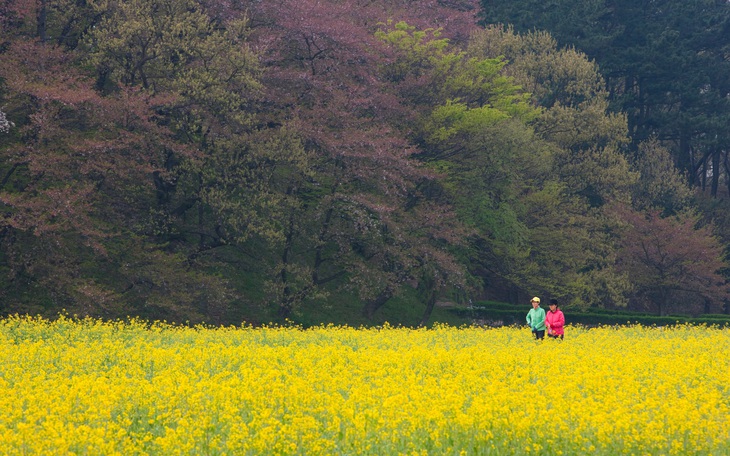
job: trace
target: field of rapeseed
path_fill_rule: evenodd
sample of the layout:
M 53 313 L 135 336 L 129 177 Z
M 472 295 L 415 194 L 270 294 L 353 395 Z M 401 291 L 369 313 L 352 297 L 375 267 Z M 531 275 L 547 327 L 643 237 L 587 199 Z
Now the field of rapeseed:
M 544 455 L 577 454 L 730 454 L 730 331 L 705 327 L 642 328 L 635 327 L 585 329 L 568 327 L 565 341 L 533 341 L 527 328 L 485 329 L 440 327 L 420 330 L 397 328 L 360 329 L 331 327 L 303 330 L 295 328 L 187 328 L 138 322 L 112 323 L 62 318 L 55 322 L 23 317 L 0 320 L 0 454 L 88 454 L 92 455 L 179 454 L 307 454 L 391 454 Z

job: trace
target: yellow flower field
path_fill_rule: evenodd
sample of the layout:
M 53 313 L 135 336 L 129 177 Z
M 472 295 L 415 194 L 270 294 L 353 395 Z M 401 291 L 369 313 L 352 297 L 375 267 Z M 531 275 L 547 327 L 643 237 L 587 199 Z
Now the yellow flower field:
M 497 455 L 628 454 L 730 454 L 730 331 L 717 328 L 682 326 L 667 328 L 628 327 L 588 329 L 568 327 L 565 341 L 533 341 L 528 328 L 491 329 L 439 327 L 432 329 L 323 327 L 305 330 L 294 328 L 191 328 L 62 318 L 53 322 L 36 318 L 12 317 L 0 321 L 0 454 L 176 455 L 319 454 Z

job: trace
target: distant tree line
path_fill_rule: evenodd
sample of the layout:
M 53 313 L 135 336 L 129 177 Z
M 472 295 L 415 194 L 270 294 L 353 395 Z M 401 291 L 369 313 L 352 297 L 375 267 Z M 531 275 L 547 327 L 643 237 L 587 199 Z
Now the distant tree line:
M 692 186 L 699 186 L 714 196 L 730 193 L 730 137 L 726 127 L 730 113 L 730 5 L 724 0 L 602 1 L 524 1 L 482 0 L 481 22 L 510 24 L 519 33 L 540 30 L 548 31 L 562 46 L 573 46 L 597 62 L 606 81 L 612 110 L 626 113 L 633 148 L 651 138 L 656 138 L 668 146 L 677 165 Z
M 422 304 L 425 324 L 437 300 L 447 295 L 519 302 L 533 293 L 556 297 L 567 307 L 644 307 L 663 314 L 687 305 L 708 313 L 727 312 L 727 199 L 706 197 L 694 187 L 716 179 L 711 196 L 719 196 L 720 170 L 727 153 L 705 103 L 722 105 L 711 84 L 683 104 L 672 103 L 686 82 L 670 77 L 662 90 L 655 79 L 637 86 L 626 73 L 622 80 L 578 42 L 569 48 L 559 28 L 543 32 L 533 18 L 509 20 L 509 7 L 485 0 L 483 10 L 470 1 L 298 0 L 211 2 L 204 0 L 134 0 L 128 1 L 4 0 L 0 12 L 0 313 L 74 313 L 112 319 L 132 315 L 174 321 L 221 323 L 296 318 L 305 302 L 335 307 L 342 298 L 360 301 L 360 313 L 371 319 L 386 302 L 410 289 Z M 668 134 L 686 127 L 693 160 L 681 161 L 683 142 Z M 637 92 L 645 106 L 628 103 Z

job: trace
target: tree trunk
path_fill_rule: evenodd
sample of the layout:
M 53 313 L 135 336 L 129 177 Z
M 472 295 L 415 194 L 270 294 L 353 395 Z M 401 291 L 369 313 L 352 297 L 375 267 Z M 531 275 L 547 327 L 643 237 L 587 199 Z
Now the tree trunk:
M 370 320 L 372 320 L 374 313 L 386 303 L 393 295 L 393 293 L 389 286 L 387 288 L 381 291 L 378 296 L 370 300 L 367 300 L 364 305 L 362 311 L 363 316 Z
M 730 152 L 726 151 L 724 151 L 724 165 L 726 177 L 726 181 L 728 194 L 727 196 L 730 197 Z
M 282 286 L 282 300 L 279 306 L 278 315 L 282 318 L 286 318 L 290 317 L 294 306 L 293 299 L 293 294 L 289 282 L 288 269 L 294 233 L 294 216 L 292 211 L 289 220 L 289 226 L 281 258 L 282 266 L 279 274 Z M 292 189 L 286 193 L 290 194 Z
M 437 298 L 437 293 L 435 289 L 430 289 L 427 295 L 428 297 L 426 301 L 426 307 L 424 313 L 420 322 L 418 326 L 423 328 L 428 322 L 434 309 Z
M 509 295 L 508 298 L 508 302 L 511 304 L 519 304 L 519 297 L 520 293 L 518 287 L 513 284 L 510 284 L 508 290 Z
M 667 291 L 663 289 L 659 291 L 659 298 L 657 304 L 658 304 L 659 316 L 666 316 L 667 314 Z
M 711 192 L 711 196 L 716 198 L 718 196 L 718 192 L 720 169 L 720 153 L 719 149 L 714 149 L 712 156 L 712 169 Z
M 37 35 L 41 42 L 46 42 L 47 38 L 47 0 L 41 0 L 39 6 L 37 17 Z
M 322 254 L 326 242 L 326 238 L 329 232 L 329 228 L 331 223 L 332 214 L 334 213 L 334 209 L 331 205 L 327 211 L 318 238 L 318 242 L 315 251 L 315 255 L 312 273 L 312 282 L 316 285 L 320 285 L 320 269 L 324 261 Z
M 679 145 L 680 143 L 678 161 L 679 169 L 686 171 L 689 185 L 694 188 L 696 180 L 696 170 L 691 148 L 689 134 L 683 131 L 680 135 Z

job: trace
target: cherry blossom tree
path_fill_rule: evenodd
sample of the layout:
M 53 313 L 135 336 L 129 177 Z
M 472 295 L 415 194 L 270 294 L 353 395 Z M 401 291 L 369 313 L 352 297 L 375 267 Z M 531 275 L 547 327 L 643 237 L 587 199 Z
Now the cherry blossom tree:
M 616 210 L 625 224 L 619 240 L 621 247 L 618 263 L 619 268 L 630 276 L 637 297 L 646 299 L 655 305 L 661 315 L 667 314 L 672 304 L 687 304 L 678 301 L 677 296 L 695 295 L 714 303 L 711 308 L 720 309 L 724 301 L 730 297 L 730 288 L 724 278 L 719 274 L 720 270 L 728 266 L 722 255 L 722 249 L 718 239 L 714 236 L 712 225 L 698 225 L 698 217 L 690 212 L 683 212 L 673 216 L 661 217 L 659 209 L 641 213 L 624 207 Z

